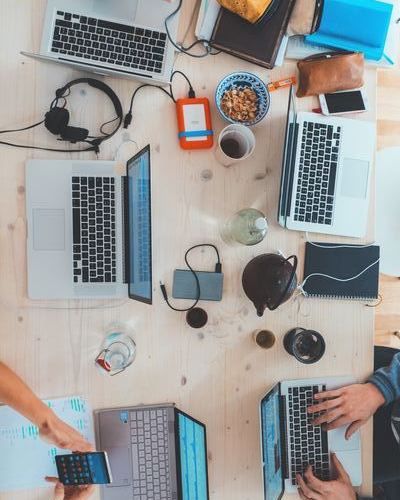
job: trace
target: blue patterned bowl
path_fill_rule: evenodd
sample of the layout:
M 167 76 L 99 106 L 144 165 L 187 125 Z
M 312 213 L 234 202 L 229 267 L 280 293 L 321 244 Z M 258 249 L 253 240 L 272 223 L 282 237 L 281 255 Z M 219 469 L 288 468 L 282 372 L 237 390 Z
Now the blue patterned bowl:
M 255 125 L 265 118 L 269 110 L 270 104 L 270 95 L 266 86 L 260 78 L 253 74 L 248 72 L 237 72 L 227 75 L 218 85 L 215 94 L 215 100 L 218 110 L 223 118 L 230 123 L 239 123 L 247 126 L 251 126 Z M 244 88 L 249 86 L 257 95 L 258 100 L 256 117 L 251 121 L 243 121 L 235 120 L 225 114 L 221 107 L 221 102 L 225 92 L 233 89 L 234 88 Z

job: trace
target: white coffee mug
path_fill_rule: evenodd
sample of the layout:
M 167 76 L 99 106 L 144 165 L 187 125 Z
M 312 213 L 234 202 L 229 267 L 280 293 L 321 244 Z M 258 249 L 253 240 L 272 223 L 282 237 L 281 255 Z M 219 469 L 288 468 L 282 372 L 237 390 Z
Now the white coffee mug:
M 253 153 L 255 149 L 256 141 L 254 134 L 248 127 L 240 124 L 231 124 L 224 128 L 219 135 L 215 155 L 218 162 L 225 166 L 230 166 L 240 162 L 250 157 Z

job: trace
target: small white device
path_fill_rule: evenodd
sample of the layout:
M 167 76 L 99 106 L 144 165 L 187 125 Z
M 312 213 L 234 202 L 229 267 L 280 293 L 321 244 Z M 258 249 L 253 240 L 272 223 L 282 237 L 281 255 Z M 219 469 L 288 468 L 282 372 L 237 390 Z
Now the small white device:
M 345 91 L 320 95 L 319 97 L 322 113 L 325 115 L 333 115 L 366 112 L 368 109 L 368 100 L 366 94 L 361 88 L 357 90 Z

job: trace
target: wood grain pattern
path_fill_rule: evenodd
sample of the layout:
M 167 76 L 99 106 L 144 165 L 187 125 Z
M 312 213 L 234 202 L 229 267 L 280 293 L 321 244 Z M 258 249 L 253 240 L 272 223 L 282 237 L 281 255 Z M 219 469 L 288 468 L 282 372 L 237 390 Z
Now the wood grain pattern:
M 101 159 L 113 159 L 122 141 L 129 137 L 141 146 L 151 143 L 153 160 L 154 280 L 155 304 L 151 307 L 134 302 L 104 304 L 87 302 L 33 303 L 26 298 L 24 163 L 27 158 L 60 158 L 57 154 L 2 148 L 0 172 L 0 298 L 1 330 L 0 357 L 21 375 L 42 398 L 84 393 L 94 408 L 167 401 L 173 402 L 208 425 L 211 500 L 262 500 L 262 486 L 258 408 L 260 399 L 272 384 L 283 379 L 352 373 L 361 379 L 368 375 L 372 368 L 374 310 L 361 303 L 296 299 L 260 320 L 241 289 L 241 273 L 246 263 L 255 255 L 279 250 L 287 255 L 304 253 L 304 236 L 279 228 L 276 217 L 287 105 L 287 91 L 274 92 L 269 117 L 255 129 L 257 147 L 254 158 L 229 170 L 217 164 L 212 152 L 183 152 L 178 148 L 174 106 L 160 93 L 148 90 L 135 102 L 134 123 L 128 132 L 121 132 L 102 147 Z M 80 74 L 68 68 L 37 62 L 20 56 L 19 51 L 38 49 L 45 0 L 0 0 L 0 93 L 1 97 L 0 128 L 32 123 L 45 112 L 56 88 Z M 160 279 L 171 285 L 173 268 L 182 267 L 184 251 L 191 245 L 206 241 L 215 242 L 221 248 L 225 277 L 223 303 L 205 304 L 211 321 L 199 333 L 186 326 L 183 315 L 168 310 L 156 285 Z M 213 100 L 213 92 L 218 81 L 226 74 L 236 70 L 251 70 L 267 81 L 290 76 L 295 70 L 293 62 L 269 72 L 225 55 L 195 61 L 179 55 L 175 66 L 189 75 L 198 93 Z M 137 360 L 127 372 L 114 378 L 108 378 L 98 373 L 93 363 L 108 323 L 116 320 L 128 322 L 134 330 L 138 351 Z M 267 214 L 271 229 L 265 241 L 253 249 L 227 247 L 219 238 L 219 224 L 236 211 L 247 206 L 258 208 Z M 285 353 L 282 346 L 283 335 L 294 326 L 311 327 L 322 332 L 327 341 L 327 354 L 318 365 L 309 367 L 298 364 Z M 93 129 L 112 112 L 99 93 L 74 90 L 70 99 L 71 121 Z M 265 354 L 252 344 L 251 333 L 262 326 L 275 331 L 278 341 L 273 349 Z M 363 430 L 364 492 L 371 490 L 371 426 Z M 57 142 L 41 129 L 16 136 L 16 140 L 54 146 Z M 0 500 L 43 500 L 50 497 L 47 490 L 0 494 Z M 128 80 L 108 79 L 126 106 L 136 83 Z M 367 71 L 367 86 L 372 110 L 366 118 L 375 119 L 375 71 Z M 194 266 L 206 269 L 214 264 L 214 256 L 205 252 L 193 257 Z M 195 1 L 185 2 L 180 33 L 187 31 Z M 126 160 L 132 152 L 130 143 L 119 149 L 119 159 Z M 225 125 L 213 109 L 213 123 L 217 133 Z M 305 99 L 300 104 L 305 109 L 316 107 L 318 101 Z M 176 94 L 185 95 L 185 83 L 176 81 Z M 368 239 L 373 238 L 372 208 Z M 81 158 L 92 158 L 91 154 L 81 154 Z

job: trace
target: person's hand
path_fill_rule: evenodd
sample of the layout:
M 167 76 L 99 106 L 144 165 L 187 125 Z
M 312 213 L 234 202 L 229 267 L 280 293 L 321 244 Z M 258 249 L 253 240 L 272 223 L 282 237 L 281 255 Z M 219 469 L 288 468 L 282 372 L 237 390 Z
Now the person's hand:
M 60 419 L 51 411 L 46 417 L 46 418 L 39 426 L 40 436 L 45 440 L 52 443 L 59 448 L 70 450 L 76 452 L 87 452 L 94 451 L 94 447 L 88 442 L 84 438 L 81 434 Z
M 54 493 L 54 500 L 83 500 L 87 499 L 92 495 L 95 490 L 94 485 L 72 486 L 65 486 L 59 482 L 58 478 L 54 477 L 45 477 L 46 481 L 50 482 L 55 484 Z
M 300 474 L 297 475 L 297 480 L 299 488 L 299 495 L 302 500 L 356 500 L 357 496 L 351 484 L 349 476 L 338 459 L 335 454 L 332 454 L 332 464 L 337 477 L 337 479 L 330 481 L 322 481 L 315 477 L 311 467 L 308 468 L 304 475 L 304 480 Z
M 325 412 L 313 420 L 313 425 L 320 425 L 324 424 L 324 430 L 332 430 L 347 425 L 349 426 L 346 431 L 346 439 L 349 439 L 385 402 L 385 398 L 376 386 L 370 383 L 364 384 L 357 384 L 318 394 L 314 396 L 318 403 L 308 408 L 309 414 Z

